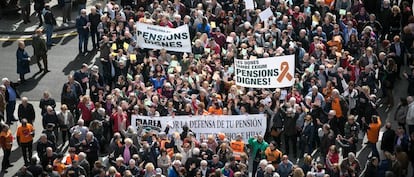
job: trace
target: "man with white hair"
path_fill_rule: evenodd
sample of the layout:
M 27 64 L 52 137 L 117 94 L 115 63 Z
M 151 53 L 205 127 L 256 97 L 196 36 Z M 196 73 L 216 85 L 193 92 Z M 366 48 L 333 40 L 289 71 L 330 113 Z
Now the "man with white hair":
M 87 160 L 88 156 L 84 152 L 80 152 L 78 156 L 78 160 L 79 160 L 78 162 L 79 166 L 83 167 L 86 173 L 89 174 L 89 173 L 91 166 L 89 162 Z
M 358 176 L 359 176 L 361 172 L 361 168 L 360 164 L 358 160 L 353 152 L 349 152 L 351 153 L 348 153 L 348 157 L 344 159 L 340 165 L 340 169 L 342 174 L 347 175 L 350 170 L 354 171 L 357 177 Z
M 4 78 L 2 79 L 2 83 L 6 88 L 5 94 L 6 108 L 6 114 L 7 118 L 6 120 L 6 124 L 11 125 L 12 123 L 12 121 L 16 121 L 18 120 L 14 117 L 14 113 L 16 105 L 16 99 L 20 97 L 17 92 L 16 89 L 16 84 L 10 82 L 8 78 Z
M 89 163 L 90 164 L 94 164 L 97 159 L 98 161 L 100 148 L 98 140 L 96 139 L 93 133 L 94 132 L 88 131 L 90 132 L 87 132 L 85 140 L 82 141 L 82 148 L 84 152 L 85 152 L 87 156 L 87 160 Z
M 89 130 L 89 128 L 85 126 L 84 125 L 84 121 L 83 119 L 79 119 L 76 126 L 72 127 L 70 130 L 71 133 L 73 133 L 77 130 L 78 131 L 82 134 L 80 139 L 81 141 L 85 139 L 86 135 Z
M 101 16 L 99 13 L 98 14 L 95 6 L 91 7 L 90 12 L 88 15 L 88 19 L 90 24 L 90 33 L 92 40 L 93 50 L 95 50 L 98 48 L 100 39 L 100 34 L 97 29 L 98 26 L 101 21 L 101 19 L 100 21 Z
M 181 166 L 182 165 L 180 160 L 174 160 L 171 167 L 168 170 L 169 177 L 170 176 L 179 176 L 179 174 L 178 173 Z
M 312 103 L 315 103 L 317 100 L 320 104 L 319 107 L 324 107 L 325 105 L 325 99 L 323 95 L 319 92 L 318 87 L 319 86 L 314 85 L 313 87 L 312 85 L 311 91 L 305 96 L 308 96 L 312 98 Z
M 22 97 L 21 99 L 21 103 L 18 107 L 18 116 L 19 120 L 23 120 L 21 119 L 26 118 L 28 122 L 28 123 L 33 124 L 33 123 L 35 119 L 35 112 L 34 108 L 32 104 L 28 102 L 28 98 L 26 97 Z
M 338 126 L 340 134 L 343 134 L 344 126 L 346 121 L 345 118 L 347 117 L 348 109 L 348 105 L 345 99 L 342 97 L 337 89 L 333 89 L 331 98 L 329 103 L 332 110 L 335 110 L 336 115 L 335 115 L 337 119 L 333 119 L 337 122 L 336 123 Z
M 76 19 L 76 26 L 79 39 L 78 50 L 79 48 L 79 54 L 84 54 L 88 51 L 87 48 L 88 43 L 89 31 L 90 24 L 87 18 L 86 11 L 86 9 L 82 9 L 81 11 L 80 9 L 80 17 L 79 15 Z M 83 52 L 82 50 L 83 48 Z

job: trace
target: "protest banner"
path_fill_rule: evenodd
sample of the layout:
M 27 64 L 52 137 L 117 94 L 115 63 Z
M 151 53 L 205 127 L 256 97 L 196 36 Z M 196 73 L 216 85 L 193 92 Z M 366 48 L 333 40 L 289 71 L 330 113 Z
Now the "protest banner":
M 181 133 L 184 125 L 188 126 L 196 136 L 198 139 L 202 136 L 206 137 L 209 135 L 216 135 L 219 133 L 224 133 L 228 139 L 235 139 L 237 134 L 241 134 L 246 143 L 249 138 L 255 135 L 260 135 L 264 136 L 266 130 L 267 124 L 265 115 L 261 114 L 256 114 L 254 115 L 237 115 L 215 116 L 211 115 L 205 116 L 186 116 L 164 117 L 154 117 L 134 115 L 131 116 L 131 126 L 136 128 L 140 125 L 146 127 L 151 127 L 160 131 L 164 131 L 168 124 L 170 127 L 169 133 L 177 132 Z
M 138 46 L 142 48 L 157 49 L 166 49 L 167 51 L 186 52 L 191 52 L 192 48 L 191 47 L 190 35 L 189 30 L 187 24 L 176 28 L 172 28 L 153 25 L 142 23 L 137 23 L 137 42 Z
M 285 56 L 281 56 L 268 58 L 263 58 L 251 60 L 244 60 L 236 59 L 234 64 L 235 66 L 235 73 L 236 85 L 253 88 L 276 88 L 291 87 L 294 83 L 294 76 L 295 60 L 294 55 L 289 55 Z

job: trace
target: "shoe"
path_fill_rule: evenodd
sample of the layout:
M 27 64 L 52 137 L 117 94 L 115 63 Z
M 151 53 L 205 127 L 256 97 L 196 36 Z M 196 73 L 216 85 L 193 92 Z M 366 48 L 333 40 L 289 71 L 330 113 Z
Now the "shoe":
M 29 23 L 31 23 L 31 20 L 26 21 Z
M 8 171 L 7 170 L 3 170 L 0 172 L 4 173 L 8 173 Z
M 47 73 L 51 71 L 47 69 L 43 71 L 45 72 L 43 73 Z
M 14 166 L 15 165 L 9 164 L 7 167 L 9 168 Z

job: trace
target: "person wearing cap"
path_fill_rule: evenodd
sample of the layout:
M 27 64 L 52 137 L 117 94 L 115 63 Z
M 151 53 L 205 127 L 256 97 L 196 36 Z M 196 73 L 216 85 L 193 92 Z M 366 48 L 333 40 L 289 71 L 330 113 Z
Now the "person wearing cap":
M 57 137 L 54 131 L 56 125 L 52 123 L 48 123 L 46 129 L 45 129 L 41 132 L 44 134 L 46 134 L 48 140 L 52 142 L 55 146 L 57 142 Z
M 38 68 L 39 68 L 39 72 L 44 71 L 45 73 L 49 72 L 48 68 L 47 51 L 48 51 L 45 39 L 42 37 L 43 33 L 41 29 L 37 29 L 32 37 L 32 45 L 34 53 L 34 59 L 36 60 Z M 44 68 L 43 69 L 40 62 L 42 59 Z
M 16 136 L 17 141 L 22 150 L 23 157 L 25 164 L 29 164 L 30 160 L 30 159 L 32 156 L 33 138 L 35 134 L 35 130 L 32 125 L 33 124 L 28 123 L 26 119 L 22 119 L 21 121 L 21 125 L 18 126 Z
M 71 138 L 69 140 L 69 145 L 70 149 L 72 147 L 75 149 L 76 153 L 79 153 L 79 149 L 81 145 L 82 139 L 81 140 L 82 136 L 82 132 L 80 130 L 76 130 L 74 131 L 73 132 Z

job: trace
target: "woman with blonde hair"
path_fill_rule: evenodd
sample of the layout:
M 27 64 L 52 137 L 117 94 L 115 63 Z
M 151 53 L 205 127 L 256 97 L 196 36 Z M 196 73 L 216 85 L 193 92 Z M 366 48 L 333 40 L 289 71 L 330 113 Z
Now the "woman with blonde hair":
M 78 105 L 78 109 L 80 109 L 82 117 L 85 123 L 85 126 L 89 127 L 89 125 L 92 120 L 92 112 L 95 108 L 95 107 L 94 103 L 93 103 L 88 95 L 86 95 L 82 97 L 81 100 Z
M 156 175 L 156 171 L 154 166 L 153 163 L 147 163 L 145 166 L 143 177 L 151 177 Z
M 292 177 L 305 177 L 305 175 L 302 169 L 300 168 L 296 168 L 294 169 L 292 175 L 293 173 Z

